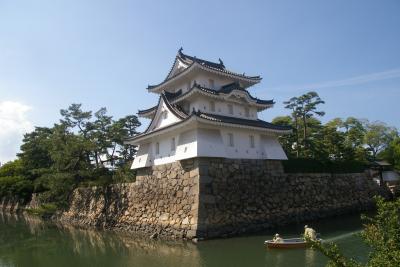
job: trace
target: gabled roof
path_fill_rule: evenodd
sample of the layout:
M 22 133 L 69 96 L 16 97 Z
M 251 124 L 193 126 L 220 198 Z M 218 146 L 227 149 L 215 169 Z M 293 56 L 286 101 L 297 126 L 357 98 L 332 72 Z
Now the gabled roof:
M 166 94 L 161 94 L 160 98 L 159 99 L 158 104 L 154 109 L 156 113 L 153 117 L 152 120 L 149 125 L 144 132 L 144 134 L 145 134 L 152 131 L 151 130 L 153 127 L 156 121 L 156 116 L 157 112 L 161 112 L 158 110 L 161 110 L 162 106 L 161 104 L 162 102 L 166 104 L 165 105 L 170 112 L 179 119 L 184 119 L 188 117 L 188 115 L 182 110 L 177 106 L 170 103 L 165 95 Z
M 247 90 L 243 88 L 237 83 L 231 83 L 224 86 L 219 90 L 216 90 L 204 87 L 198 84 L 194 83 L 194 85 L 186 92 L 182 94 L 182 90 L 177 90 L 179 91 L 173 93 L 165 91 L 163 93 L 171 103 L 176 103 L 184 99 L 195 92 L 196 90 L 202 93 L 207 95 L 218 96 L 225 96 L 230 94 L 235 91 L 238 91 L 243 93 L 252 101 L 256 104 L 263 109 L 273 106 L 276 103 L 272 100 L 262 100 L 252 96 Z M 149 116 L 155 112 L 157 106 L 144 110 L 139 110 L 138 113 L 139 116 Z
M 150 91 L 155 91 L 161 87 L 176 79 L 177 77 L 185 74 L 196 68 L 201 69 L 237 79 L 245 81 L 251 85 L 258 83 L 262 78 L 259 76 L 249 76 L 244 74 L 240 74 L 226 69 L 224 64 L 220 58 L 218 63 L 217 63 L 195 57 L 187 55 L 182 52 L 182 47 L 178 52 L 173 64 L 167 76 L 164 81 L 158 84 L 154 85 L 148 85 L 147 89 Z M 182 71 L 178 71 L 178 66 L 182 67 Z

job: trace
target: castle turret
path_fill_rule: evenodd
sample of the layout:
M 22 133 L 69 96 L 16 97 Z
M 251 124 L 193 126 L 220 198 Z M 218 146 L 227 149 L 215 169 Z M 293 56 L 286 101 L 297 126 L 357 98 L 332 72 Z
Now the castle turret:
M 261 76 L 249 76 L 228 70 L 221 59 L 217 63 L 186 55 L 179 49 L 172 67 L 164 81 L 156 85 L 148 85 L 148 91 L 160 95 L 157 105 L 148 109 L 139 111 L 138 115 L 145 118 L 151 119 L 149 126 L 142 134 L 129 138 L 127 143 L 139 146 L 137 155 L 132 165 L 133 169 L 169 163 L 180 160 L 197 157 L 215 157 L 245 159 L 270 159 L 283 160 L 288 159 L 277 139 L 279 135 L 289 133 L 291 128 L 280 126 L 258 119 L 258 113 L 274 106 L 273 100 L 263 100 L 253 97 L 247 89 L 261 81 Z

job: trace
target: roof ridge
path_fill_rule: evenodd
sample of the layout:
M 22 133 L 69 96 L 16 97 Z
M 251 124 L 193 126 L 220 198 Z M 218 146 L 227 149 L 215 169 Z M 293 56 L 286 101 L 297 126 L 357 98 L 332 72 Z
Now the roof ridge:
M 219 63 L 218 63 L 200 58 L 198 58 L 195 56 L 191 56 L 183 53 L 183 48 L 181 47 L 178 51 L 177 57 L 181 57 L 184 61 L 186 57 L 187 58 L 192 61 L 195 62 L 202 64 L 203 63 L 207 65 L 211 65 L 216 67 L 220 69 L 225 69 L 225 66 L 222 60 L 219 57 Z

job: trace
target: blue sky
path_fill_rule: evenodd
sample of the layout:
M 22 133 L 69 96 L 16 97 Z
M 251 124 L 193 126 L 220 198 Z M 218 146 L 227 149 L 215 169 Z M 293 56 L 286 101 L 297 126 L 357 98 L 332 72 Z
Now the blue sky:
M 400 92 L 400 1 L 355 1 L 351 0 L 323 1 L 114 1 L 87 1 L 60 0 L 24 1 L 0 0 L 0 124 L 0 162 L 10 159 L 17 149 L 23 133 L 35 126 L 50 126 L 59 119 L 59 109 L 65 108 L 72 103 L 82 103 L 86 109 L 95 110 L 105 106 L 116 118 L 136 113 L 138 109 L 149 108 L 157 102 L 157 96 L 146 91 L 146 85 L 161 82 L 169 70 L 178 49 L 183 45 L 184 53 L 215 61 L 220 57 L 229 69 L 263 77 L 262 83 L 249 90 L 257 97 L 267 99 L 273 98 L 277 103 L 274 109 L 263 112 L 261 118 L 270 120 L 275 116 L 289 114 L 283 107 L 282 101 L 310 90 L 316 90 L 327 104 L 320 108 L 327 112 L 323 122 L 336 117 L 352 116 L 383 121 L 400 129 L 400 111 L 398 107 Z

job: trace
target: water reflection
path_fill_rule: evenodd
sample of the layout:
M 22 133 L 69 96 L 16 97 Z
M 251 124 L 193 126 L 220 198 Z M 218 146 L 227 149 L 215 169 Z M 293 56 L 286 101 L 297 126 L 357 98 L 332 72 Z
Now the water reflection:
M 265 240 L 270 238 L 275 232 L 279 232 L 286 238 L 297 237 L 303 229 L 303 225 L 296 225 L 272 230 L 259 235 L 226 239 L 210 240 L 196 245 L 189 242 L 157 241 L 105 231 L 89 230 L 83 230 L 72 227 L 50 223 L 44 221 L 35 216 L 24 216 L 8 215 L 0 213 L 0 266 L 19 266 L 23 267 L 44 266 L 76 267 L 85 266 L 164 266 L 192 266 L 196 267 L 205 266 L 209 267 L 260 266 L 306 266 L 317 267 L 326 265 L 326 258 L 313 249 L 298 249 L 290 250 L 266 249 L 263 244 Z M 352 234 L 361 228 L 358 215 L 327 220 L 311 224 L 323 234 L 323 238 L 335 240 L 346 253 L 359 259 L 365 259 L 367 253 L 359 238 Z
M 83 230 L 72 227 L 47 223 L 36 217 L 27 215 L 21 216 L 0 214 L 0 266 L 117 266 L 201 266 L 199 252 L 194 244 L 185 242 L 154 241 L 146 239 L 102 231 L 90 230 Z
M 310 248 L 305 249 L 297 249 L 287 250 L 271 249 L 267 249 L 265 256 L 265 266 L 283 267 L 290 266 L 304 266 L 311 267 L 320 266 L 324 266 L 326 261 L 318 253 L 318 252 Z

